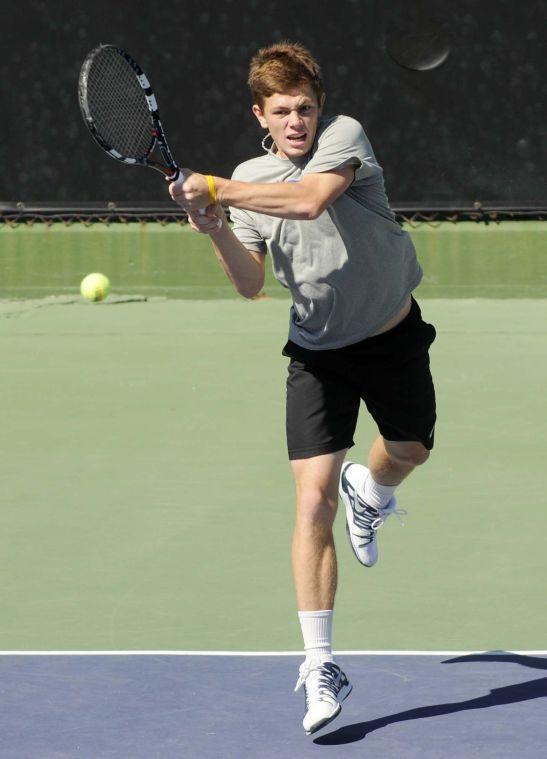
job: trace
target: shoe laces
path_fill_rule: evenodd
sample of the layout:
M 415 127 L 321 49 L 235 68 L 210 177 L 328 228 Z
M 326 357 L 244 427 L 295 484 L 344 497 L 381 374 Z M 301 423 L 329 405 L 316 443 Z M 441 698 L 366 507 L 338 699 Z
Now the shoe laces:
M 401 516 L 408 514 L 407 510 L 396 507 L 396 503 L 393 497 L 386 507 L 379 509 L 372 507 L 362 500 L 354 488 L 352 494 L 348 489 L 348 493 L 352 499 L 353 520 L 354 524 L 361 532 L 357 537 L 364 539 L 364 543 L 360 546 L 367 546 L 374 538 L 375 532 L 382 527 L 388 517 L 395 515 L 402 526 L 405 526 Z
M 311 701 L 337 701 L 339 687 L 335 679 L 340 672 L 339 666 L 331 662 L 322 662 L 315 660 L 305 661 L 301 666 L 299 672 L 299 677 L 295 689 L 295 693 L 305 684 L 306 700 L 307 707 Z

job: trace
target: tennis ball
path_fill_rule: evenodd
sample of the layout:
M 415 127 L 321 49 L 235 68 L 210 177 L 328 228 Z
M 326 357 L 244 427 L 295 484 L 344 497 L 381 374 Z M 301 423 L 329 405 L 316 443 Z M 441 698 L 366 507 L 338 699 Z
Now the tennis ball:
M 90 273 L 82 281 L 80 287 L 80 291 L 83 297 L 90 301 L 95 302 L 101 301 L 109 295 L 110 287 L 110 281 L 104 274 L 98 273 Z

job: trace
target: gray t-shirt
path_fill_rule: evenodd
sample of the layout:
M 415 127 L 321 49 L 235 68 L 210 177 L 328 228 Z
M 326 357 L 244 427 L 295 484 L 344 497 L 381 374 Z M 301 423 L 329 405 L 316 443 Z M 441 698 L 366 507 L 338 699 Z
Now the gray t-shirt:
M 281 284 L 290 290 L 293 301 L 290 314 L 289 339 L 304 348 L 318 350 L 337 348 L 357 342 L 375 333 L 402 308 L 409 294 L 420 282 L 422 274 L 411 239 L 395 220 L 385 193 L 382 169 L 377 162 L 367 137 L 360 123 L 347 115 L 320 119 L 314 146 L 306 156 L 295 161 L 281 158 L 271 151 L 241 164 L 235 169 L 232 178 L 241 181 L 263 183 L 299 180 L 308 174 L 355 166 L 355 179 L 348 189 L 315 220 L 290 220 L 230 207 L 234 233 L 247 249 L 264 253 L 270 250 L 274 275 Z

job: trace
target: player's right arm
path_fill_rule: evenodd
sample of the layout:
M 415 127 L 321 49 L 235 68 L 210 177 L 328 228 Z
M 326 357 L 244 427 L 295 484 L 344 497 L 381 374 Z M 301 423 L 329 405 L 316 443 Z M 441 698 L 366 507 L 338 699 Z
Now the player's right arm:
M 229 279 L 238 293 L 246 298 L 253 298 L 263 289 L 265 275 L 265 254 L 247 249 L 234 234 L 220 204 L 208 206 L 204 215 L 194 212 L 188 212 L 188 217 L 191 227 L 196 231 L 210 235 L 216 256 Z

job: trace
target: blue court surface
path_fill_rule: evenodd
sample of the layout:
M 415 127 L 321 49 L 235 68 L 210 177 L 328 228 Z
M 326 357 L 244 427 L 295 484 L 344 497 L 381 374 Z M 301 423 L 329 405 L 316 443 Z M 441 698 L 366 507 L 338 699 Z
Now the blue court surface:
M 153 653 L 139 654 L 3 654 L 0 658 L 0 756 L 4 759 L 67 759 L 73 757 L 135 759 L 298 759 L 308 757 L 366 757 L 388 759 L 495 759 L 543 759 L 547 754 L 547 722 L 544 698 L 547 694 L 547 652 L 462 654 L 446 653 L 338 654 L 337 659 L 355 686 L 338 719 L 314 735 L 306 737 L 302 728 L 303 694 L 293 692 L 300 658 L 294 655 L 204 655 Z

